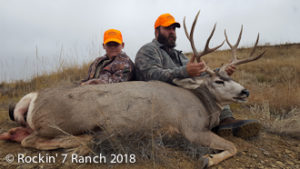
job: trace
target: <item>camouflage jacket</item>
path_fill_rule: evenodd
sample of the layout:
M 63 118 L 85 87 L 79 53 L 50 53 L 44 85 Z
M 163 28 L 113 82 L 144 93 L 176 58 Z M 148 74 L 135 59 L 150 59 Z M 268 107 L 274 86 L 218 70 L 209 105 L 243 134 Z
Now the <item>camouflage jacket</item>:
M 135 59 L 136 76 L 137 80 L 149 81 L 150 80 L 158 80 L 166 82 L 171 83 L 174 78 L 185 78 L 189 77 L 186 69 L 186 65 L 188 62 L 188 58 L 182 54 L 182 52 L 175 49 L 170 49 L 169 51 L 161 44 L 155 39 L 153 41 L 143 46 L 138 52 Z
M 88 75 L 88 77 L 84 80 L 81 82 L 85 82 L 91 79 L 100 79 L 102 84 L 103 83 L 116 83 L 126 81 L 133 80 L 134 74 L 134 65 L 130 58 L 125 54 L 127 53 L 122 52 L 122 53 L 114 57 L 110 60 L 107 55 L 100 57 L 96 58 L 91 64 L 89 68 Z

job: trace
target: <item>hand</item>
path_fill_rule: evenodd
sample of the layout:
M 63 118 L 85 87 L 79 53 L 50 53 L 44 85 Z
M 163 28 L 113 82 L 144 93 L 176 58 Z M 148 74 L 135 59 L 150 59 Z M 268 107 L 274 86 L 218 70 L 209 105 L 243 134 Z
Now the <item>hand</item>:
M 230 77 L 235 71 L 236 69 L 237 68 L 233 65 L 228 65 L 225 69 L 225 70 Z
M 192 59 L 189 63 L 188 63 L 186 68 L 189 75 L 189 76 L 193 77 L 197 76 L 201 76 L 199 75 L 207 70 L 207 67 L 204 61 L 200 61 L 199 63 L 193 63 Z

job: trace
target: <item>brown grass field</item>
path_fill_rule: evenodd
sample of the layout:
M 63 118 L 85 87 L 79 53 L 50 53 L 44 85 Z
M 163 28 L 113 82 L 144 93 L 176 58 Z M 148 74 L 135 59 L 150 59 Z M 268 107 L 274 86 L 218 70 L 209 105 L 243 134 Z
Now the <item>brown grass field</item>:
M 260 60 L 240 66 L 233 76 L 234 79 L 246 87 L 250 92 L 250 96 L 249 101 L 245 104 L 232 104 L 231 107 L 236 118 L 245 119 L 257 119 L 262 123 L 263 129 L 258 137 L 247 140 L 230 136 L 225 138 L 236 144 L 239 154 L 211 168 L 221 169 L 234 168 L 300 168 L 300 63 L 300 44 L 284 44 L 273 46 L 259 46 L 257 53 L 267 49 L 266 54 Z M 180 149 L 161 148 L 144 146 L 151 152 L 158 152 L 157 157 L 151 158 L 137 158 L 137 164 L 120 164 L 116 165 L 100 164 L 72 164 L 68 163 L 42 164 L 18 164 L 17 162 L 7 163 L 4 158 L 9 153 L 13 154 L 22 153 L 29 155 L 35 155 L 39 153 L 46 154 L 59 154 L 64 153 L 64 150 L 50 151 L 39 151 L 32 149 L 27 149 L 23 148 L 18 144 L 12 142 L 0 141 L 0 168 L 109 168 L 132 168 L 136 169 L 141 168 L 196 168 L 199 166 L 197 158 Z M 4 82 L 0 84 L 0 133 L 17 125 L 9 119 L 7 110 L 10 103 L 15 103 L 25 94 L 32 91 L 36 91 L 44 88 L 58 86 L 67 83 L 77 83 L 87 75 L 88 64 L 77 66 L 66 67 L 54 73 L 41 75 L 29 81 L 16 81 L 12 83 L 6 83 Z M 223 51 L 218 51 L 203 58 L 211 68 L 215 68 L 229 61 L 231 57 L 230 51 L 227 50 Z M 243 48 L 238 51 L 238 54 L 241 58 L 249 55 L 251 49 Z

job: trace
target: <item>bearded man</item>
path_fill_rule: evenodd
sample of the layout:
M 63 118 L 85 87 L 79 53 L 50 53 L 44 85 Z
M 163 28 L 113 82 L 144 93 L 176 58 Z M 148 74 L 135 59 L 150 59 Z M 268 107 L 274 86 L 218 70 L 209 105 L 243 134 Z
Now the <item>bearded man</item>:
M 141 47 L 136 56 L 135 60 L 136 76 L 137 80 L 147 81 L 152 80 L 157 80 L 166 82 L 172 84 L 172 80 L 176 78 L 187 78 L 199 76 L 204 73 L 207 68 L 204 62 L 194 63 L 194 61 L 189 61 L 187 57 L 180 51 L 173 48 L 176 46 L 176 28 L 180 28 L 180 25 L 171 14 L 167 13 L 159 16 L 156 21 L 154 26 L 155 30 L 155 38 L 152 42 L 148 43 Z M 215 129 L 219 134 L 231 132 L 233 135 L 242 137 L 243 138 L 248 138 L 254 136 L 258 134 L 260 128 L 260 124 L 255 120 L 237 120 L 233 118 L 232 113 L 229 106 L 225 106 L 220 116 L 220 124 Z M 226 72 L 230 75 L 235 71 L 235 66 L 230 66 L 226 68 Z

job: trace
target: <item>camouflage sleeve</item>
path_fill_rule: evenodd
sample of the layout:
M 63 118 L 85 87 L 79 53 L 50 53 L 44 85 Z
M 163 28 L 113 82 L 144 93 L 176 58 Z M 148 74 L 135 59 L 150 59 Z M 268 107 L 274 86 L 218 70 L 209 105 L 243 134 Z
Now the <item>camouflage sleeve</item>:
M 101 75 L 99 79 L 100 79 L 108 83 L 116 83 L 120 82 L 129 81 L 132 79 L 134 72 L 134 66 L 131 60 L 130 59 L 128 60 L 124 60 L 123 62 L 119 62 L 113 66 L 118 68 L 113 71 L 115 72 L 106 71 L 102 74 Z
M 171 83 L 174 78 L 185 78 L 189 77 L 189 76 L 186 69 L 186 65 L 169 69 L 165 68 L 163 68 L 162 59 L 159 54 L 159 51 L 153 47 L 145 46 L 138 51 L 135 62 L 136 67 L 137 71 L 140 80 L 147 80 L 145 81 L 154 80 L 158 80 L 166 82 Z

